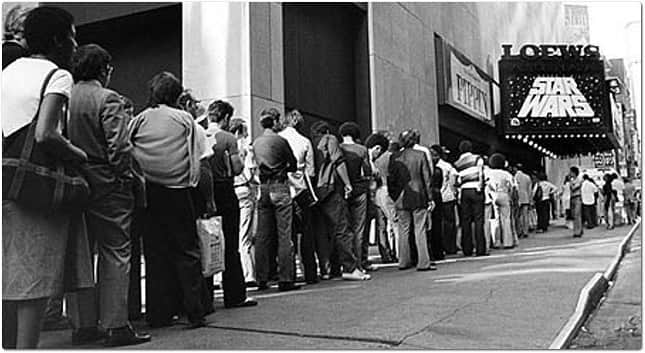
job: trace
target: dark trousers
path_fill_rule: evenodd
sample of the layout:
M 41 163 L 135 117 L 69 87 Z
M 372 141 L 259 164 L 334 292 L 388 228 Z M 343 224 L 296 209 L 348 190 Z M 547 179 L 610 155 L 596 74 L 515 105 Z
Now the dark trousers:
M 482 255 L 486 254 L 486 242 L 484 234 L 484 196 L 483 192 L 472 189 L 463 189 L 461 197 L 461 217 L 462 237 L 461 242 L 463 254 L 469 257 L 473 252 L 473 242 L 472 225 L 474 222 L 474 233 L 476 245 L 476 255 Z
M 279 282 L 293 282 L 295 278 L 294 255 L 294 247 L 292 239 L 293 205 L 289 187 L 286 183 L 271 183 L 260 185 L 260 198 L 258 204 L 258 227 L 256 237 L 256 270 L 258 282 L 268 282 L 269 278 L 271 250 L 277 241 L 278 254 Z
M 432 227 L 430 230 L 430 236 L 428 244 L 430 248 L 429 250 L 430 256 L 433 261 L 442 260 L 446 257 L 445 256 L 443 245 L 443 227 L 442 222 L 443 214 L 442 210 L 441 203 L 437 203 L 430 215 L 432 222 Z
M 232 180 L 229 182 L 214 182 L 214 197 L 216 206 L 219 214 L 222 218 L 222 226 L 225 242 L 225 269 L 222 275 L 222 286 L 225 305 L 233 305 L 241 303 L 246 300 L 246 287 L 241 262 L 239 250 L 239 230 L 240 216 L 239 201 L 235 193 Z M 209 283 L 213 283 L 211 278 Z
M 331 242 L 333 227 L 326 222 L 326 218 L 319 204 L 317 204 L 310 209 L 311 221 L 312 222 L 311 229 L 313 237 L 312 238 L 314 250 L 318 261 L 319 270 L 321 275 L 325 275 L 330 274 L 331 270 L 330 256 L 332 243 Z
M 550 200 L 544 200 L 536 203 L 536 210 L 538 218 L 538 223 L 537 228 L 545 231 L 548 229 L 550 216 Z
M 318 207 L 321 212 L 322 220 L 331 227 L 332 238 L 330 242 L 333 246 L 334 251 L 338 257 L 338 263 L 343 266 L 342 271 L 347 273 L 352 272 L 358 267 L 358 261 L 353 252 L 353 234 L 349 224 L 349 213 L 346 202 L 342 195 L 338 192 L 334 192 L 325 199 L 319 203 Z
M 294 244 L 299 244 L 301 261 L 304 269 L 304 273 L 305 281 L 313 281 L 317 279 L 317 267 L 315 257 L 315 239 L 314 232 L 312 232 L 312 209 L 306 205 L 300 203 L 298 197 L 296 197 L 293 202 L 294 216 L 294 227 L 292 239 L 293 239 Z M 301 234 L 300 243 L 297 242 L 297 234 Z
M 142 244 L 142 236 L 146 225 L 144 221 L 143 214 L 146 211 L 142 209 L 135 209 L 132 222 L 131 241 L 130 273 L 129 280 L 128 305 L 128 315 L 130 320 L 137 320 L 142 317 L 141 286 L 141 266 Z
M 143 235 L 144 254 L 146 262 L 146 315 L 149 322 L 154 325 L 161 325 L 167 323 L 178 312 L 177 303 L 178 294 L 180 293 L 183 305 L 183 309 L 191 322 L 201 320 L 206 312 L 203 304 L 204 280 L 201 273 L 200 253 L 196 228 L 196 215 L 193 202 L 192 192 L 191 188 L 174 189 L 155 184 L 149 183 L 147 187 L 148 208 L 146 210 L 146 220 L 147 228 Z
M 368 195 L 366 192 L 349 199 L 347 203 L 350 217 L 350 225 L 353 236 L 353 250 L 360 268 L 363 268 L 367 261 L 367 243 L 364 242 L 369 239 L 364 239 L 364 235 L 366 227 L 367 219 Z
M 593 229 L 596 225 L 595 218 L 595 214 L 596 206 L 594 205 L 584 205 L 583 203 L 582 210 L 582 217 L 583 225 L 584 225 L 589 229 Z
M 455 207 L 456 201 L 451 201 L 449 202 L 443 202 L 440 206 L 442 209 L 441 219 L 442 227 L 442 243 L 444 251 L 448 254 L 457 254 L 456 237 L 457 229 L 456 224 Z

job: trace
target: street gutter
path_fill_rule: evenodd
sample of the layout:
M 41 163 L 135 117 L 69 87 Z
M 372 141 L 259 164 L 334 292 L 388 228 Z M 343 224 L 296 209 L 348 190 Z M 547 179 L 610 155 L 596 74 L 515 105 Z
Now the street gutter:
M 590 314 L 596 307 L 604 296 L 610 285 L 611 281 L 614 277 L 620 263 L 628 251 L 629 244 L 636 231 L 641 225 L 641 219 L 639 219 L 622 241 L 619 246 L 617 254 L 604 273 L 597 272 L 588 283 L 583 288 L 581 292 L 574 312 L 549 347 L 549 349 L 567 349 L 571 341 L 576 335 Z

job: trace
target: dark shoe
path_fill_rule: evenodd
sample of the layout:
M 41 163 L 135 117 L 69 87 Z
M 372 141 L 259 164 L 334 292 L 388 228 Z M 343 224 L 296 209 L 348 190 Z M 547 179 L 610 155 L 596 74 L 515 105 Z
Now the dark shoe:
M 71 321 L 69 317 L 65 316 L 61 316 L 53 320 L 48 320 L 44 322 L 43 326 L 42 331 L 54 331 L 71 329 L 72 327 Z
M 316 279 L 309 279 L 305 281 L 307 284 L 311 285 L 319 283 L 319 281 L 316 277 Z
M 259 282 L 258 283 L 258 291 L 260 291 L 267 290 L 269 287 L 267 282 L 261 281 Z
M 103 332 L 99 331 L 97 327 L 91 328 L 82 328 L 73 330 L 72 335 L 72 345 L 83 345 L 95 342 L 105 337 L 105 335 Z
M 208 326 L 207 325 L 206 319 L 202 318 L 196 321 L 191 321 L 187 327 L 185 327 L 186 330 L 190 330 Z
M 482 254 L 476 254 L 476 257 L 489 256 L 491 255 L 488 253 L 484 253 Z
M 416 270 L 418 271 L 436 271 L 437 269 L 437 267 L 433 265 L 428 266 L 430 267 L 424 268 L 420 268 Z
M 373 272 L 378 271 L 378 268 L 376 267 L 372 264 L 368 264 L 368 265 L 363 267 L 365 271 L 369 272 Z
M 253 281 L 249 281 L 251 282 L 246 282 L 245 284 L 246 288 L 258 287 L 258 286 L 257 282 Z
M 573 236 L 574 238 L 578 238 L 582 237 L 582 234 L 574 234 Z
M 402 270 L 401 271 L 409 269 L 413 267 L 414 266 L 407 266 L 403 267 L 399 267 L 398 270 Z
M 150 335 L 146 333 L 137 333 L 132 326 L 129 324 L 125 326 L 120 328 L 108 329 L 106 335 L 104 343 L 104 347 L 114 347 L 121 346 L 134 345 L 148 342 L 152 339 Z
M 240 303 L 236 304 L 225 304 L 225 308 L 239 308 L 246 307 L 257 306 L 258 304 L 258 302 L 252 298 L 247 298 L 247 299 Z
M 292 282 L 280 282 L 278 285 L 278 290 L 281 291 L 288 291 L 297 290 L 301 289 L 301 286 L 297 285 Z
M 158 328 L 169 327 L 175 325 L 179 322 L 180 319 L 178 315 L 176 315 L 171 318 L 165 321 L 149 321 L 148 326 L 151 328 Z

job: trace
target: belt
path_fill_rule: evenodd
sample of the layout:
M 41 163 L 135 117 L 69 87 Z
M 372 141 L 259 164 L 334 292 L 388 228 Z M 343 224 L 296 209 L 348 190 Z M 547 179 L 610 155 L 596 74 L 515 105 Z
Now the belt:
M 287 183 L 287 179 L 271 179 L 267 180 L 261 180 L 260 184 L 262 185 L 279 184 L 285 184 Z

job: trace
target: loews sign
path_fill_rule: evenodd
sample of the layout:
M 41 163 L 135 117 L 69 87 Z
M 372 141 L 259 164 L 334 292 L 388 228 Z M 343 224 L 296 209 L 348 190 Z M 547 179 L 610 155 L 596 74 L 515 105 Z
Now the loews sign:
M 489 81 L 481 77 L 473 65 L 467 64 L 463 64 L 451 51 L 450 56 L 450 76 L 448 96 L 448 103 L 453 106 L 471 115 L 488 122 L 492 121 L 491 106 L 491 87 Z
M 502 45 L 502 59 L 514 57 L 519 57 L 525 60 L 535 60 L 547 58 L 560 58 L 567 59 L 586 58 L 599 59 L 600 57 L 599 47 L 594 45 L 565 45 L 543 44 L 539 45 L 533 44 L 527 44 L 521 47 L 518 54 L 513 55 L 512 52 L 513 46 L 509 44 Z

